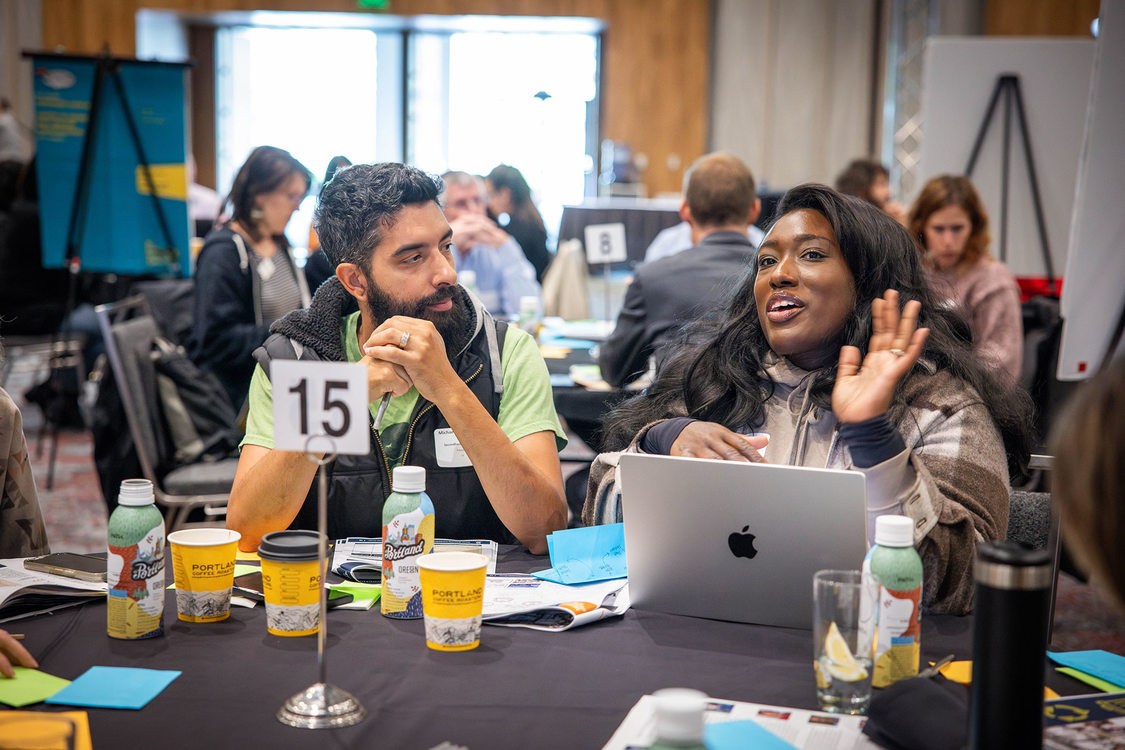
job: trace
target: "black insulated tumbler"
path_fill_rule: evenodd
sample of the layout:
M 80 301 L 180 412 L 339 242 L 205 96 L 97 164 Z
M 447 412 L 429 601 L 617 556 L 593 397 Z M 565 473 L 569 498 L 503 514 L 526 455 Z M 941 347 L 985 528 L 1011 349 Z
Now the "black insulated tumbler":
M 975 581 L 972 674 L 969 717 L 970 750 L 1041 748 L 1042 743 L 1045 659 L 1052 566 L 1050 552 L 1007 542 L 988 542 L 977 545 L 974 575 Z

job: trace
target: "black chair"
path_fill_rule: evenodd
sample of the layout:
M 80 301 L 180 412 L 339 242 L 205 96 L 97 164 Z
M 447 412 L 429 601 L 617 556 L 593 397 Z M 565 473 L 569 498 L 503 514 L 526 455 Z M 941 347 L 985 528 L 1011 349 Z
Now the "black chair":
M 1052 556 L 1052 572 L 1048 629 L 1048 644 L 1052 635 L 1059 571 L 1062 550 L 1059 517 L 1052 509 L 1050 493 L 1032 492 L 1011 488 L 1007 541 L 1025 544 L 1035 549 L 1049 549 Z M 1029 468 L 1046 471 L 1051 469 L 1052 456 L 1033 455 Z
M 143 475 L 153 483 L 157 503 L 164 509 L 168 532 L 187 526 L 221 526 L 237 466 L 237 459 L 195 463 L 173 469 L 163 476 L 158 475 L 158 469 L 171 441 L 158 410 L 158 390 L 155 371 L 151 358 L 154 340 L 160 334 L 144 297 L 134 296 L 116 303 L 101 305 L 96 308 L 99 325 L 105 339 L 107 360 L 114 376 Z M 201 508 L 209 520 L 188 524 L 188 516 L 195 508 Z

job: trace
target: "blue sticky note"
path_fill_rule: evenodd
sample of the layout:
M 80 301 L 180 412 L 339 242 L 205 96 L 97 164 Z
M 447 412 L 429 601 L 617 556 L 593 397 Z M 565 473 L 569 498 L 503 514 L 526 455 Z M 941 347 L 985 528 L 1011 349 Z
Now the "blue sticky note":
M 542 571 L 532 572 L 532 575 L 540 579 L 556 583 L 563 584 L 564 582 L 559 574 L 553 567 Z
M 1059 664 L 1076 669 L 1116 685 L 1125 685 L 1125 657 L 1102 650 L 1088 650 L 1069 652 L 1046 652 L 1049 658 Z
M 735 721 L 706 724 L 704 728 L 704 744 L 708 750 L 742 750 L 746 748 L 755 748 L 755 750 L 796 750 L 795 746 L 789 743 L 762 727 L 752 720 Z
M 549 373 L 550 386 L 555 387 L 571 387 L 575 386 L 575 382 L 571 376 L 567 373 Z
M 553 568 L 563 583 L 570 585 L 627 577 L 623 524 L 618 523 L 557 531 L 547 537 L 548 547 Z
M 51 704 L 82 706 L 90 707 L 140 709 L 155 697 L 180 675 L 182 671 L 94 666 L 45 702 Z

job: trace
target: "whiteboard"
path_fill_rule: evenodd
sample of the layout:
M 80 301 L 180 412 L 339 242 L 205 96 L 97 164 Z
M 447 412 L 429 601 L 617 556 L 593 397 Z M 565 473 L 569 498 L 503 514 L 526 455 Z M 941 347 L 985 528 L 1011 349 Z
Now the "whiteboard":
M 1113 333 L 1125 303 L 1125 74 L 1125 0 L 1103 0 L 1099 20 L 1100 27 L 1093 78 L 1090 90 L 1084 144 L 1080 162 L 1061 308 L 1064 324 L 1057 375 L 1060 380 L 1075 380 L 1091 376 L 1107 355 Z
M 1094 53 L 1094 40 L 1049 38 L 998 39 L 994 38 L 934 37 L 927 41 L 924 53 L 922 101 L 923 136 L 918 193 L 927 179 L 942 174 L 963 174 L 999 75 L 1013 73 L 1018 74 L 1056 277 L 1063 273 Z M 1046 276 L 1046 270 L 1037 229 L 1020 133 L 1013 106 L 1011 128 L 1006 263 L 1016 276 Z M 993 255 L 999 256 L 1003 107 L 998 105 L 972 176 L 989 213 Z

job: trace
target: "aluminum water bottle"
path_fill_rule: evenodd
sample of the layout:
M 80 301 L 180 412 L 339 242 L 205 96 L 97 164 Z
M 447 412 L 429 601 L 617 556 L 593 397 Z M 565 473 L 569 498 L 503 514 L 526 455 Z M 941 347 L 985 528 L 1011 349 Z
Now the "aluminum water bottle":
M 420 556 L 432 551 L 435 539 L 435 516 L 432 501 L 425 492 L 426 468 L 415 466 L 400 466 L 393 469 L 392 492 L 383 505 L 382 574 L 381 612 L 384 616 L 400 619 L 414 619 L 423 617 L 420 577 L 417 561 Z
M 975 584 L 972 666 L 969 718 L 970 750 L 1002 747 L 1017 750 L 1042 747 L 1044 679 L 1052 566 L 1050 553 L 1047 549 L 1035 550 L 1010 542 L 986 542 L 977 545 L 974 574 Z
M 130 479 L 122 481 L 117 506 L 108 522 L 107 567 L 107 633 L 110 637 L 129 640 L 150 638 L 163 635 L 163 612 L 165 588 L 164 558 L 165 532 L 163 516 L 156 507 L 152 483 L 144 479 Z

